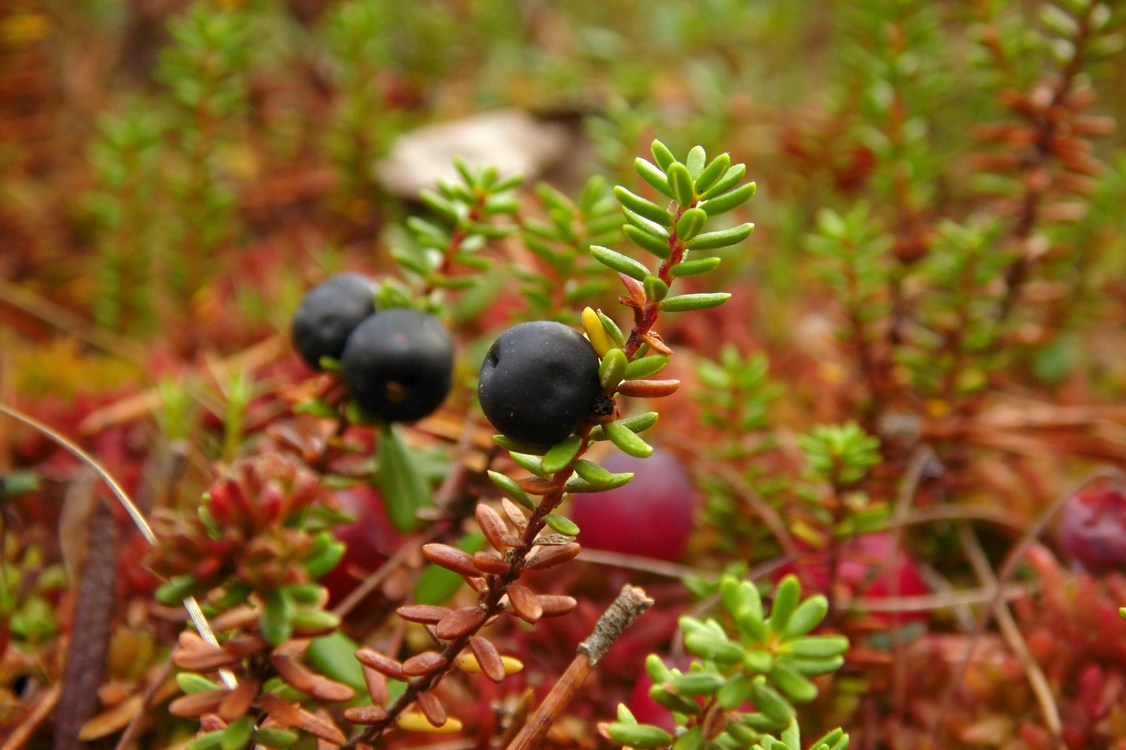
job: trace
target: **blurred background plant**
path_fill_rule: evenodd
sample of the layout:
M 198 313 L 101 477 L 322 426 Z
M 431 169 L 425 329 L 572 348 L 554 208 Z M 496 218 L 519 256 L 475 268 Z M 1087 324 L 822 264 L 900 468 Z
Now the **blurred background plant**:
M 723 570 L 760 582 L 764 595 L 789 572 L 831 604 L 822 631 L 848 635 L 844 666 L 797 715 L 809 737 L 842 723 L 856 747 L 1086 748 L 1126 743 L 1119 606 L 1126 602 L 1121 559 L 1104 550 L 1126 540 L 1118 475 L 1126 461 L 1126 368 L 1118 355 L 1126 312 L 1126 149 L 1120 124 L 1126 114 L 1122 3 L 1096 0 L 845 3 L 713 0 L 695 3 L 325 0 L 215 0 L 71 4 L 45 0 L 13 0 L 0 8 L 0 399 L 80 442 L 153 517 L 169 518 L 177 538 L 218 544 L 198 500 L 228 469 L 276 452 L 315 472 L 343 510 L 370 521 L 367 537 L 332 514 L 264 524 L 271 556 L 308 561 L 307 539 L 329 530 L 377 553 L 340 564 L 324 602 L 297 580 L 264 585 L 299 587 L 275 600 L 264 644 L 243 654 L 265 684 L 280 670 L 328 696 L 375 694 L 350 655 L 360 643 L 406 654 L 426 650 L 426 627 L 389 616 L 405 599 L 457 609 L 466 595 L 460 578 L 407 553 L 425 540 L 453 544 L 472 557 L 487 541 L 463 530 L 475 498 L 494 491 L 483 470 L 498 457 L 468 388 L 492 335 L 517 320 L 556 318 L 575 325 L 579 309 L 617 311 L 620 288 L 587 248 L 624 246 L 615 183 L 664 208 L 660 187 L 636 182 L 635 161 L 657 135 L 677 155 L 698 142 L 743 164 L 758 182 L 753 242 L 700 252 L 725 261 L 710 278 L 678 277 L 678 293 L 731 290 L 726 306 L 660 320 L 661 341 L 676 352 L 668 371 L 694 398 L 677 398 L 645 436 L 689 475 L 697 523 L 676 560 L 590 550 L 536 592 L 578 599 L 577 611 L 526 630 L 499 627 L 489 638 L 526 667 L 497 685 L 448 680 L 440 696 L 480 737 L 502 735 L 553 682 L 620 582 L 642 582 L 658 602 L 591 679 L 547 743 L 589 742 L 629 697 L 651 651 L 688 670 L 678 616 L 699 617 Z M 396 434 L 418 481 L 417 528 L 391 529 L 381 489 L 369 483 L 377 437 L 345 423 L 338 433 L 294 404 L 333 405 L 326 376 L 310 375 L 283 335 L 303 289 L 345 267 L 388 278 L 385 300 L 424 299 L 451 320 L 461 351 L 449 406 Z M 5 568 L 0 573 L 0 724 L 11 748 L 50 745 L 68 638 L 82 625 L 81 574 L 92 502 L 81 465 L 43 436 L 6 420 L 0 435 Z M 168 671 L 186 615 L 136 561 L 146 545 L 115 515 L 119 550 L 106 669 L 82 737 L 101 746 L 185 745 L 200 723 L 169 718 L 165 704 L 186 692 L 191 712 L 228 696 L 216 674 L 175 682 Z M 341 639 L 307 650 L 278 634 L 277 621 L 333 608 Z M 431 175 L 430 166 L 400 158 L 421 127 L 454 127 L 422 149 L 449 168 L 421 199 L 388 177 Z M 520 131 L 485 130 L 475 146 L 451 146 L 480 114 L 502 109 L 524 113 Z M 234 609 L 219 637 L 249 647 L 261 622 Z M 235 747 L 247 728 L 233 698 L 213 739 Z M 285 726 L 327 726 L 275 704 L 279 734 L 257 738 L 285 743 Z M 227 547 L 191 561 L 219 560 L 212 583 L 238 579 Z M 484 168 L 517 153 L 523 180 Z M 751 215 L 740 207 L 718 223 L 736 227 Z

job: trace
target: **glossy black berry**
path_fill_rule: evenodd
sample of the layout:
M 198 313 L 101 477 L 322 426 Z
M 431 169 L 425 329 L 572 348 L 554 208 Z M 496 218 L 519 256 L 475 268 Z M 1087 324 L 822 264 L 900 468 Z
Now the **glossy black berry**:
M 306 293 L 293 316 L 291 331 L 295 347 L 305 361 L 312 367 L 319 370 L 321 357 L 341 358 L 348 337 L 359 324 L 375 313 L 374 297 L 376 289 L 372 280 L 358 273 L 341 273 L 332 276 Z
M 561 323 L 549 321 L 537 321 L 518 324 L 502 333 L 489 349 L 480 371 L 478 393 L 483 412 L 498 431 L 516 441 L 537 445 L 551 445 L 567 437 L 583 419 L 589 415 L 601 390 L 598 377 L 599 359 L 591 344 L 575 330 Z
M 387 422 L 404 422 L 415 421 L 432 413 L 442 402 L 450 390 L 454 363 L 454 349 L 452 337 L 436 317 L 414 309 L 390 309 L 365 319 L 349 336 L 341 358 L 342 377 L 353 399 L 367 416 Z

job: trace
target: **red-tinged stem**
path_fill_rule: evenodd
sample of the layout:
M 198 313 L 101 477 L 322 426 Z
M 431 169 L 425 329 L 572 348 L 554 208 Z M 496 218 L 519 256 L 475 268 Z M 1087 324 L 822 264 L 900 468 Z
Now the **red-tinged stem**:
M 644 336 L 650 332 L 656 323 L 660 312 L 660 302 L 647 297 L 643 306 L 635 309 L 635 325 L 629 336 L 624 349 L 628 359 L 632 360 L 642 345 Z M 695 207 L 696 201 L 684 208 L 678 206 L 673 220 L 668 243 L 670 252 L 669 258 L 662 261 L 655 275 L 671 289 L 673 281 L 671 269 L 682 262 L 688 249 L 685 243 L 681 242 L 676 232 L 676 223 L 687 208 Z
M 418 696 L 434 687 L 448 672 L 455 668 L 456 659 L 468 645 L 470 640 L 493 618 L 505 609 L 503 601 L 510 585 L 518 580 L 523 570 L 526 558 L 546 524 L 545 518 L 561 503 L 565 494 L 563 487 L 574 472 L 570 465 L 553 475 L 552 480 L 556 488 L 544 496 L 531 516 L 518 544 L 509 551 L 509 568 L 506 573 L 485 575 L 486 589 L 481 592 L 478 605 L 485 614 L 480 625 L 447 642 L 439 654 L 446 660 L 447 667 L 409 681 L 407 689 L 387 708 L 387 716 L 381 722 L 371 725 L 358 737 L 344 747 L 353 748 L 359 743 L 377 739 L 394 724 L 396 718 L 417 700 Z M 576 457 L 583 455 L 590 446 L 589 425 L 581 430 L 582 442 Z

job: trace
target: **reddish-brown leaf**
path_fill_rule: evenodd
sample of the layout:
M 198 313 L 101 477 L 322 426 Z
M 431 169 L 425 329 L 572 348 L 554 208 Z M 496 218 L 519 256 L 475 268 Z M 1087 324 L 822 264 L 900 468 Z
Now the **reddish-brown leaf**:
M 221 689 L 201 692 L 182 696 L 172 701 L 169 705 L 169 711 L 172 715 L 184 718 L 195 718 L 207 713 L 214 713 L 230 691 Z
M 503 552 L 506 548 L 511 546 L 512 537 L 506 524 L 499 514 L 491 507 L 484 503 L 478 503 L 475 512 L 476 519 L 487 541 L 497 550 Z
M 385 675 L 365 665 L 361 665 L 364 676 L 367 689 L 374 705 L 381 706 L 387 703 L 389 696 L 387 680 Z
M 249 605 L 243 605 L 227 611 L 217 616 L 210 622 L 214 632 L 224 632 L 232 630 L 243 630 L 256 627 L 261 613 Z
M 331 722 L 308 712 L 271 693 L 263 692 L 260 696 L 259 701 L 262 707 L 276 722 L 285 727 L 301 729 L 311 733 L 324 740 L 341 745 L 347 741 L 347 737 Z
M 219 705 L 216 712 L 224 722 L 230 723 L 244 716 L 251 707 L 258 694 L 260 684 L 257 680 L 243 678 L 236 687 L 227 694 Z
M 204 715 L 199 718 L 200 730 L 205 733 L 217 731 L 225 729 L 227 725 L 217 714 L 210 713 Z
M 475 553 L 473 557 L 475 567 L 482 573 L 486 574 L 503 575 L 508 573 L 510 569 L 509 562 L 490 550 L 482 550 Z
M 477 606 L 463 607 L 453 611 L 441 620 L 435 627 L 435 636 L 441 640 L 453 640 L 477 629 L 482 625 L 486 617 L 486 613 Z
M 560 616 L 572 612 L 577 606 L 577 600 L 572 597 L 564 595 L 539 595 L 538 599 L 542 609 L 542 613 L 544 617 Z
M 678 390 L 681 381 L 674 379 L 655 380 L 643 379 L 622 381 L 617 387 L 617 392 L 624 396 L 646 398 L 658 398 L 670 395 Z
M 430 605 L 405 605 L 400 607 L 396 610 L 397 614 L 403 619 L 412 622 L 423 624 L 435 624 L 451 612 L 450 608 Z
M 642 340 L 655 352 L 667 356 L 672 356 L 673 352 L 664 342 L 659 334 L 651 330 L 641 336 Z
M 433 693 L 428 692 L 424 692 L 417 695 L 416 704 L 423 714 L 432 725 L 438 727 L 442 726 L 446 723 L 448 716 L 445 708 L 441 702 Z
M 390 678 L 400 680 L 404 680 L 403 664 L 398 661 L 383 655 L 369 648 L 364 647 L 357 650 L 355 656 L 362 664 Z
M 236 665 L 241 661 L 241 657 L 237 656 L 217 647 L 212 647 L 208 650 L 190 650 L 178 649 L 173 653 L 172 660 L 175 665 L 186 671 L 195 672 L 207 672 Z
M 579 554 L 581 546 L 577 543 L 572 542 L 564 545 L 556 545 L 544 547 L 539 547 L 525 560 L 525 567 L 531 569 L 546 569 L 570 560 Z
M 499 683 L 503 680 L 506 674 L 499 652 L 491 641 L 484 637 L 476 636 L 469 640 L 469 645 L 483 673 L 492 680 Z
M 559 489 L 559 485 L 550 478 L 531 476 L 518 480 L 518 483 L 523 490 L 529 494 L 540 496 L 548 494 Z
M 416 655 L 406 660 L 402 666 L 402 673 L 407 676 L 412 677 L 430 674 L 442 670 L 447 664 L 447 659 L 437 652 L 433 651 L 428 651 Z
M 543 608 L 537 595 L 528 588 L 520 584 L 511 584 L 507 590 L 509 601 L 513 611 L 522 619 L 531 624 L 536 623 L 543 615 Z
M 377 705 L 354 707 L 349 708 L 344 711 L 344 718 L 348 721 L 355 724 L 375 724 L 385 721 L 388 717 L 387 711 Z
M 502 507 L 508 520 L 519 533 L 523 533 L 527 526 L 527 519 L 522 508 L 518 505 L 506 497 L 501 497 L 501 503 Z
M 439 543 L 430 543 L 423 545 L 422 550 L 425 558 L 435 564 L 465 576 L 478 576 L 478 572 L 474 566 L 472 557 L 467 553 L 451 546 Z
M 241 633 L 231 638 L 223 645 L 223 649 L 237 658 L 242 659 L 265 650 L 268 645 L 264 639 L 259 636 L 247 633 Z

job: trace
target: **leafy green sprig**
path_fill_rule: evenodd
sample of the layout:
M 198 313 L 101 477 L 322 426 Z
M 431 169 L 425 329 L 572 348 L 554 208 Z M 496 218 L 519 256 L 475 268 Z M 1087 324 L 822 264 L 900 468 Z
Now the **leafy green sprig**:
M 513 235 L 519 230 L 514 218 L 520 208 L 514 192 L 523 180 L 518 176 L 501 177 L 494 167 L 471 168 L 459 159 L 454 161 L 460 181 L 441 180 L 435 190 L 423 190 L 419 198 L 433 214 L 433 218 L 411 217 L 405 222 L 414 240 L 413 246 L 392 248 L 392 255 L 407 273 L 418 279 L 421 285 L 418 295 L 424 297 L 438 289 L 465 289 L 481 283 L 481 273 L 489 270 L 493 262 L 481 252 L 490 243 Z M 454 274 L 459 266 L 478 273 L 460 276 Z
M 716 360 L 702 359 L 695 368 L 699 386 L 692 395 L 699 403 L 702 422 L 724 436 L 704 449 L 722 470 L 704 472 L 699 481 L 706 494 L 703 516 L 709 527 L 725 530 L 717 542 L 727 550 L 745 556 L 746 549 L 763 550 L 771 546 L 758 543 L 773 534 L 784 546 L 786 534 L 779 519 L 764 519 L 765 506 L 774 510 L 791 480 L 766 471 L 763 459 L 777 444 L 771 429 L 770 407 L 783 394 L 781 385 L 769 377 L 769 359 L 761 352 L 743 356 L 733 344 L 723 346 Z
M 705 309 L 723 304 L 731 295 L 725 292 L 692 293 L 669 296 L 675 278 L 700 275 L 713 270 L 721 263 L 716 256 L 690 257 L 693 252 L 713 250 L 735 245 L 749 237 L 755 227 L 750 222 L 704 232 L 712 219 L 737 208 L 752 197 L 756 189 L 755 182 L 743 183 L 745 164 L 732 164 L 729 154 L 720 154 L 709 161 L 702 146 L 693 147 L 682 163 L 659 141 L 653 141 L 651 150 L 655 163 L 640 157 L 634 162 L 638 174 L 660 194 L 672 201 L 664 207 L 621 186 L 615 187 L 614 194 L 622 205 L 626 222 L 622 231 L 631 242 L 660 261 L 655 271 L 635 259 L 603 246 L 592 245 L 591 252 L 598 261 L 617 272 L 628 294 L 621 301 L 634 311 L 634 326 L 622 349 L 631 360 L 645 342 L 651 344 L 650 333 L 661 312 L 680 312 Z
M 599 375 L 604 401 L 570 436 L 552 446 L 524 445 L 499 434 L 493 438 L 529 476 L 517 480 L 499 471 L 486 472 L 503 496 L 504 516 L 483 502 L 476 509 L 477 522 L 490 547 L 472 554 L 443 543 L 426 544 L 422 552 L 432 564 L 466 577 L 478 594 L 476 607 L 437 612 L 400 608 L 403 617 L 431 616 L 440 642 L 436 648 L 401 664 L 381 656 L 389 674 L 413 677 L 402 694 L 370 718 L 359 742 L 377 738 L 417 703 L 434 708 L 433 688 L 468 647 L 478 660 L 489 660 L 496 649 L 477 633 L 487 621 L 505 613 L 535 624 L 541 617 L 569 611 L 575 600 L 539 596 L 518 582 L 525 568 L 546 569 L 570 560 L 579 552 L 577 524 L 556 511 L 571 493 L 606 491 L 629 482 L 632 473 L 615 473 L 583 457 L 596 440 L 608 440 L 628 455 L 646 458 L 654 449 L 639 434 L 657 422 L 657 412 L 622 417 L 615 401 L 620 396 L 665 397 L 676 390 L 679 381 L 651 379 L 667 365 L 670 352 L 652 330 L 660 313 L 710 308 L 729 299 L 729 293 L 668 295 L 669 286 L 678 275 L 698 275 L 715 268 L 719 259 L 688 260 L 689 250 L 727 247 L 748 237 L 752 224 L 705 232 L 710 218 L 735 208 L 754 194 L 754 184 L 739 186 L 746 171 L 743 165 L 732 166 L 726 153 L 707 163 L 703 148 L 692 149 L 686 163 L 678 162 L 662 144 L 654 142 L 653 150 L 660 166 L 638 162 L 640 175 L 680 197 L 666 210 L 621 187 L 614 191 L 631 226 L 644 228 L 645 236 L 626 233 L 661 260 L 654 272 L 641 262 L 603 246 L 591 246 L 591 254 L 600 263 L 617 272 L 630 295 L 622 301 L 635 312 L 635 324 L 628 338 L 607 314 L 586 307 L 582 323 L 600 360 Z M 472 206 L 488 206 L 480 191 L 447 188 L 442 194 L 427 194 L 423 201 L 456 228 L 447 241 L 459 245 L 466 229 L 481 227 Z M 436 732 L 444 713 L 435 709 L 427 714 Z M 434 226 L 420 227 L 416 221 L 414 228 L 438 241 Z M 504 672 L 494 667 L 489 677 L 500 682 Z M 654 238 L 662 237 L 665 245 L 659 250 Z M 434 267 L 419 266 L 420 276 Z M 468 188 L 474 184 L 463 171 Z
M 175 133 L 173 164 L 165 173 L 166 189 L 175 207 L 169 214 L 177 218 L 167 251 L 157 262 L 172 274 L 174 296 L 187 300 L 212 276 L 215 250 L 236 235 L 235 191 L 230 168 L 223 158 L 230 154 L 228 147 L 236 141 L 249 106 L 250 25 L 251 10 L 222 8 L 207 0 L 198 0 L 182 15 L 170 21 L 168 29 L 173 43 L 164 50 L 155 75 L 169 90 L 172 104 L 170 130 Z
M 321 28 L 321 36 L 331 58 L 337 101 L 324 141 L 326 154 L 341 176 L 339 195 L 353 201 L 372 201 L 375 197 L 373 169 L 375 160 L 386 148 L 390 136 L 397 131 L 397 119 L 384 103 L 386 72 L 392 61 L 392 20 L 386 4 L 365 0 L 349 0 L 335 6 L 327 13 Z
M 849 641 L 842 635 L 812 635 L 828 614 L 828 602 L 821 594 L 802 599 L 800 584 L 795 576 L 786 576 L 775 589 L 771 609 L 765 610 L 759 590 L 753 583 L 728 575 L 718 584 L 723 619 L 682 616 L 679 625 L 686 651 L 694 657 L 686 671 L 669 667 L 654 653 L 646 659 L 646 670 L 653 683 L 649 696 L 670 712 L 676 728 L 671 733 L 655 725 L 638 722 L 626 706 L 619 705 L 618 720 L 600 726 L 601 731 L 617 744 L 635 748 L 673 748 L 677 750 L 715 750 L 750 747 L 778 750 L 801 750 L 800 735 L 794 704 L 809 702 L 819 694 L 817 686 L 809 677 L 833 672 L 842 666 Z M 810 745 L 813 750 L 845 750 L 849 737 L 837 728 Z
M 97 229 L 96 269 L 98 282 L 93 311 L 98 324 L 110 330 L 143 330 L 153 324 L 154 303 L 150 285 L 153 277 L 153 244 L 158 240 L 151 219 L 151 206 L 157 188 L 160 162 L 163 152 L 164 124 L 157 114 L 134 107 L 117 114 L 106 114 L 99 119 L 97 135 L 88 150 L 88 160 L 95 173 L 96 186 L 84 196 L 84 203 Z
M 540 263 L 542 268 L 532 269 L 517 268 L 515 272 L 521 281 L 523 293 L 532 319 L 550 319 L 565 316 L 576 307 L 602 296 L 611 286 L 599 264 L 593 261 L 588 251 L 591 244 L 608 244 L 616 240 L 623 222 L 620 211 L 605 178 L 594 176 L 587 181 L 577 198 L 573 200 L 546 183 L 537 184 L 536 193 L 543 208 L 544 218 L 525 217 L 521 224 L 523 242 Z

